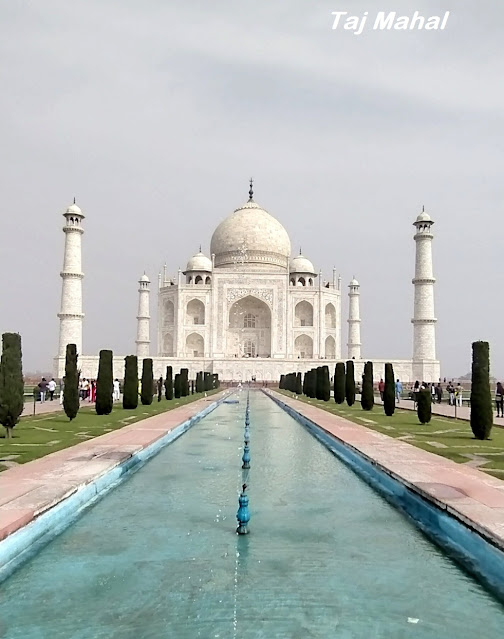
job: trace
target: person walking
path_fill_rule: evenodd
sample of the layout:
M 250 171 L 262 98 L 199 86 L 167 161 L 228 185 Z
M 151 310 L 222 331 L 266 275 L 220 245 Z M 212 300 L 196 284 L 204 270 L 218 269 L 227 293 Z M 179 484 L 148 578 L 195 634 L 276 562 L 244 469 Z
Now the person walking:
M 40 382 L 39 381 L 38 387 L 40 395 L 40 399 L 41 403 L 45 402 L 46 392 L 47 392 L 48 384 L 44 376 Z
M 91 402 L 94 403 L 96 402 L 96 380 L 92 379 L 94 380 L 91 380 Z
M 401 395 L 403 388 L 402 384 L 399 379 L 397 379 L 395 385 L 395 391 L 397 403 L 401 402 L 400 401 Z
M 63 377 L 60 381 L 60 389 L 59 402 L 61 406 L 63 404 L 64 394 L 64 388 L 65 380 Z
M 113 401 L 119 401 L 120 397 L 120 384 L 118 379 L 116 378 L 113 383 Z
M 463 388 L 459 382 L 455 390 L 455 399 L 457 407 L 462 407 L 463 395 Z
M 52 401 L 54 400 L 54 395 L 56 388 L 56 383 L 53 377 L 48 384 L 49 400 Z
M 380 381 L 378 385 L 379 394 L 380 394 L 381 401 L 383 401 L 384 397 L 385 384 L 383 379 L 380 379 Z
M 437 403 L 440 404 L 441 404 L 442 400 L 443 390 L 440 382 L 439 381 L 436 387 L 436 393 Z
M 504 390 L 503 386 L 501 382 L 497 382 L 495 394 L 495 398 L 497 414 L 497 417 L 504 417 Z
M 162 397 L 163 387 L 163 380 L 162 375 L 157 381 L 157 390 L 158 402 L 160 402 Z

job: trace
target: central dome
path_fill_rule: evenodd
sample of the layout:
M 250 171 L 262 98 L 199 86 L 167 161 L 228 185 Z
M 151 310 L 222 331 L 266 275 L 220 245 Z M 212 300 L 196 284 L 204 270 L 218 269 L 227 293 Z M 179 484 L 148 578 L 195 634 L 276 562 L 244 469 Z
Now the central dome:
M 237 209 L 218 226 L 214 232 L 211 241 L 211 253 L 215 255 L 215 266 L 221 266 L 249 264 L 279 266 L 287 270 L 291 251 L 290 240 L 286 230 L 274 217 L 252 200 L 250 200 L 245 204 Z

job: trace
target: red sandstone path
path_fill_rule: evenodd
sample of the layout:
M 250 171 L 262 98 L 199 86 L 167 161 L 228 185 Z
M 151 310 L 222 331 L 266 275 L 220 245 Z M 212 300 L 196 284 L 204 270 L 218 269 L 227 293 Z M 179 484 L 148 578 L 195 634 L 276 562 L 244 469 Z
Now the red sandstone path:
M 81 487 L 106 473 L 135 453 L 142 450 L 199 412 L 222 396 L 226 391 L 217 394 L 148 418 L 120 429 L 80 443 L 72 447 L 55 452 L 36 460 L 8 469 L 0 474 L 0 541 L 28 523 L 75 492 Z
M 489 539 L 504 551 L 504 482 L 467 465 L 458 464 L 450 460 L 415 447 L 405 442 L 374 431 L 306 403 L 272 392 L 278 398 L 304 416 L 317 424 L 326 431 L 372 460 L 387 472 L 430 501 L 440 506 Z

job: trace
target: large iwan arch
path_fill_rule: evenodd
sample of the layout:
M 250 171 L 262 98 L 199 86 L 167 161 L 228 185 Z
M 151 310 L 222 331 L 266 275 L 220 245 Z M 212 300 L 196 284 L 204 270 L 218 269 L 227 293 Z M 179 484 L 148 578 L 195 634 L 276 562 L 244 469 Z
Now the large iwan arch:
M 229 311 L 226 347 L 226 356 L 231 357 L 271 357 L 271 310 L 265 302 L 253 296 L 247 296 L 233 303 Z

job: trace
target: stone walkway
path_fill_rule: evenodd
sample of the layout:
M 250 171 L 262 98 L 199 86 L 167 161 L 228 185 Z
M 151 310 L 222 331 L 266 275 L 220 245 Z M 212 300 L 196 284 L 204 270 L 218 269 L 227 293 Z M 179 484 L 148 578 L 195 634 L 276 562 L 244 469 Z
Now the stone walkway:
M 317 424 L 326 431 L 372 460 L 380 467 L 429 500 L 446 509 L 452 514 L 504 550 L 504 482 L 469 466 L 460 464 L 413 446 L 403 441 L 391 438 L 323 410 L 280 394 L 275 393 L 276 397 L 299 413 Z
M 142 450 L 182 423 L 189 419 L 205 408 L 209 402 L 216 402 L 227 390 L 217 394 L 154 416 L 41 458 L 9 469 L 0 474 L 0 541 L 25 525 L 75 492 L 81 487 L 103 475 L 138 451 Z
M 41 402 L 39 401 L 35 403 L 35 415 L 50 413 L 64 410 L 63 409 L 63 406 L 59 403 L 59 399 L 54 399 L 56 400 Z M 22 417 L 34 415 L 34 401 L 28 401 L 24 403 L 24 407 Z M 86 401 L 82 401 L 80 404 L 81 409 L 86 406 L 95 406 L 90 402 Z
M 466 406 L 458 407 L 450 406 L 446 403 L 438 404 L 433 403 L 431 407 L 432 409 L 432 413 L 437 415 L 449 417 L 456 417 L 463 420 L 470 421 L 470 408 Z M 408 399 L 402 399 L 400 403 L 395 405 L 399 408 L 409 410 L 417 410 L 414 407 L 413 401 Z M 504 418 L 497 418 L 494 410 L 494 425 L 504 427 Z M 380 405 L 383 403 L 380 398 L 375 396 L 375 403 Z

